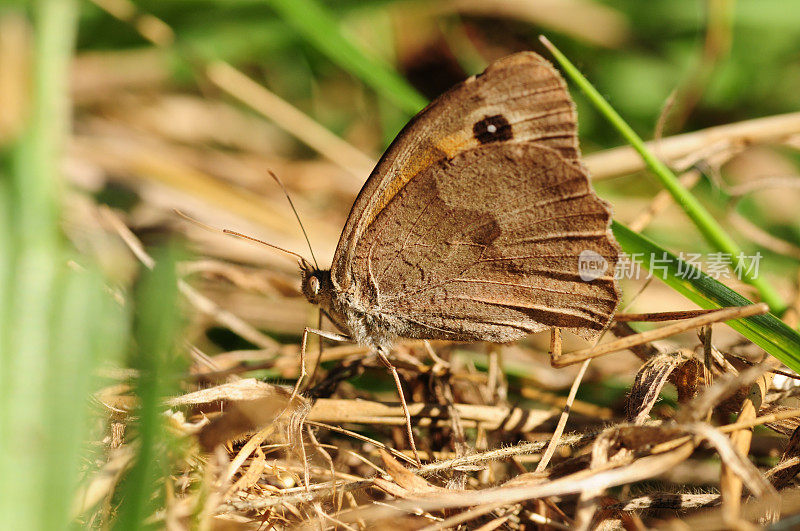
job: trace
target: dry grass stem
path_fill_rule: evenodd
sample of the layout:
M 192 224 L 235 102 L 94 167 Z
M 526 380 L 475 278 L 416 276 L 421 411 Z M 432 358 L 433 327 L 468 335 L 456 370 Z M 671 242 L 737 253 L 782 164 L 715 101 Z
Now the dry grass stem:
M 800 113 L 789 113 L 730 124 L 660 139 L 647 144 L 649 148 L 656 149 L 660 157 L 668 164 L 689 154 L 699 152 L 722 141 L 747 145 L 763 143 L 779 143 L 800 133 Z M 644 169 L 644 164 L 636 152 L 629 146 L 622 147 L 587 155 L 584 160 L 594 179 L 603 179 L 633 173 Z
M 259 112 L 280 126 L 286 128 L 288 132 L 315 150 L 359 179 L 369 174 L 376 162 L 367 156 L 273 93 L 228 64 L 218 61 L 207 66 L 206 73 L 211 81 L 219 87 Z
M 767 313 L 769 309 L 767 305 L 763 303 L 747 306 L 721 309 L 711 313 L 684 320 L 674 324 L 619 339 L 593 347 L 563 354 L 551 361 L 554 367 L 565 367 L 589 359 L 626 349 L 638 345 L 665 338 L 691 329 L 713 323 Z

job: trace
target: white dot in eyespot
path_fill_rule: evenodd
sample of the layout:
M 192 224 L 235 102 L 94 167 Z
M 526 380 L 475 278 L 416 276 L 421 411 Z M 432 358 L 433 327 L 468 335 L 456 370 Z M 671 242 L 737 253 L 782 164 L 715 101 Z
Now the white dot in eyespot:
M 497 132 L 497 128 L 494 124 L 491 124 L 487 125 L 487 132 L 489 133 L 493 133 Z

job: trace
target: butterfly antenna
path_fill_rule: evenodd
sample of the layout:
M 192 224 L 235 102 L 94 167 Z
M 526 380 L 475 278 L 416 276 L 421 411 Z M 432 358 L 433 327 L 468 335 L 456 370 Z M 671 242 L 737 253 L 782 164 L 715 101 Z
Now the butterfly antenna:
M 219 229 L 201 222 L 191 217 L 179 210 L 173 209 L 176 214 L 186 220 L 212 232 L 217 232 L 228 235 L 232 235 L 244 239 L 252 241 L 277 250 L 298 258 L 305 262 L 305 258 L 301 255 L 297 253 L 253 237 L 248 236 L 238 232 L 228 229 Z
M 267 171 L 281 188 L 285 195 L 296 218 L 306 241 L 313 261 L 316 269 L 320 269 L 315 256 L 307 233 L 302 223 L 299 215 L 287 190 L 283 183 L 273 171 L 269 170 Z

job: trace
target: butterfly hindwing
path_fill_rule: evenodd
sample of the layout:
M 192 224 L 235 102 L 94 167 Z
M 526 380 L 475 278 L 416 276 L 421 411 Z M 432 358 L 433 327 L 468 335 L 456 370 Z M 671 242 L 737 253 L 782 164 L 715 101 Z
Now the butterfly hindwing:
M 392 317 L 403 336 L 508 341 L 529 333 L 557 326 L 590 336 L 606 327 L 616 307 L 618 295 L 613 275 L 618 249 L 609 236 L 610 209 L 594 194 L 582 169 L 566 163 L 554 150 L 532 144 L 500 144 L 475 148 L 429 168 L 416 177 L 413 186 L 406 186 L 378 215 L 356 247 L 353 274 L 359 280 L 357 293 L 374 311 Z M 606 259 L 606 272 L 588 281 L 581 279 L 579 256 L 587 250 Z

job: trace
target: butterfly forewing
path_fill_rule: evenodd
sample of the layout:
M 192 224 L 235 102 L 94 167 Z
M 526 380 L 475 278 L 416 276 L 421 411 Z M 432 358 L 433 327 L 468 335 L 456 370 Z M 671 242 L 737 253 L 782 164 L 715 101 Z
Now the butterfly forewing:
M 468 79 L 441 96 L 414 118 L 399 134 L 384 154 L 359 194 L 343 230 L 333 261 L 332 272 L 339 287 L 346 291 L 354 279 L 349 270 L 356 244 L 368 226 L 395 195 L 421 172 L 438 162 L 449 159 L 461 152 L 492 142 L 528 143 L 536 142 L 557 150 L 567 160 L 579 165 L 576 117 L 572 101 L 561 78 L 549 63 L 535 53 L 523 52 L 496 61 L 482 74 Z

